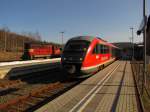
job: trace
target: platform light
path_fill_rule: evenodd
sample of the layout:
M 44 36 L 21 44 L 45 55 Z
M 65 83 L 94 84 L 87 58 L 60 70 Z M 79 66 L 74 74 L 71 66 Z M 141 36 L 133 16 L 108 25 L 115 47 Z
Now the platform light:
M 133 29 L 135 28 L 131 27 L 130 29 L 132 34 L 131 41 L 132 39 L 132 60 L 134 60 L 134 38 Z
M 63 43 L 64 33 L 66 32 L 63 31 L 61 32 L 59 33 L 61 33 L 62 43 L 62 49 L 63 47 Z

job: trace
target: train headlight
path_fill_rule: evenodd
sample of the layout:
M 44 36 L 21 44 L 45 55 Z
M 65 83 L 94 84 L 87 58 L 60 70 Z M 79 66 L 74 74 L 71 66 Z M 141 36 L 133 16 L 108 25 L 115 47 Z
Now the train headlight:
M 80 61 L 84 60 L 82 59 L 84 58 L 80 58 Z
M 88 49 L 85 48 L 82 50 L 86 51 Z
M 34 52 L 34 49 L 29 49 L 29 52 Z

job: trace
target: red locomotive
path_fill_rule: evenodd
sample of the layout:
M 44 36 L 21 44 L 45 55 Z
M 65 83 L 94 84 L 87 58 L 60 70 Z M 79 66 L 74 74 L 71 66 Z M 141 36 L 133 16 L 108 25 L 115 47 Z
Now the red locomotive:
M 118 57 L 115 56 L 119 54 L 119 48 L 101 39 L 102 38 L 87 36 L 78 36 L 80 37 L 75 37 L 69 40 L 66 44 L 62 53 L 61 61 L 63 69 L 76 77 L 83 77 L 89 75 L 94 72 L 99 70 L 105 66 L 106 65 L 112 62 Z M 76 76 L 76 75 L 80 75 L 81 76 Z M 85 74 L 87 75 L 82 75 Z
M 59 57 L 61 52 L 60 50 L 60 46 L 46 43 L 35 43 L 37 42 L 33 43 L 33 42 L 31 43 L 25 43 L 24 48 L 23 60 L 24 59 L 28 59 L 43 58 L 48 58 L 55 57 Z

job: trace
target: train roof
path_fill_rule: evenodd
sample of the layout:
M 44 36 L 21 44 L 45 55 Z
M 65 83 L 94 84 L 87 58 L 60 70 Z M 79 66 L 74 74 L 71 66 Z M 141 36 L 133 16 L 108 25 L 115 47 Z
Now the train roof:
M 111 43 L 108 43 L 108 42 L 99 37 L 89 36 L 76 36 L 78 37 L 74 37 L 69 40 L 69 41 L 76 40 L 83 40 L 91 42 L 95 39 L 96 39 L 96 38 L 100 40 L 105 44 L 115 48 L 119 48 Z
M 108 45 L 115 48 L 120 49 L 120 48 L 111 43 L 108 43 Z
M 74 37 L 69 40 L 69 41 L 76 40 L 83 40 L 91 42 L 94 41 L 92 40 L 96 38 L 104 42 L 108 42 L 99 37 L 89 36 L 76 36 L 78 37 Z
M 78 37 L 74 37 L 69 40 L 69 41 L 76 40 L 83 40 L 87 41 L 92 42 L 95 37 L 89 36 L 76 36 Z

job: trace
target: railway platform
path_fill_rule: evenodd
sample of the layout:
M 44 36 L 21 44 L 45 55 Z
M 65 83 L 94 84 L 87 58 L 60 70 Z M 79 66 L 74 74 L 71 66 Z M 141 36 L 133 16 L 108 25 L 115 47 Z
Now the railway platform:
M 6 62 L 0 63 L 0 79 L 4 79 L 6 77 L 15 76 L 19 76 L 31 73 L 38 72 L 46 70 L 50 70 L 50 69 L 58 67 L 59 64 L 60 66 L 60 58 L 56 58 L 54 59 L 50 59 L 40 60 L 36 60 L 22 61 Z
M 133 76 L 130 62 L 128 61 L 116 61 L 93 76 L 87 79 L 75 87 L 50 102 L 42 107 L 36 110 L 36 112 L 141 112 L 142 110 L 140 105 L 140 101 L 137 92 L 136 87 Z

